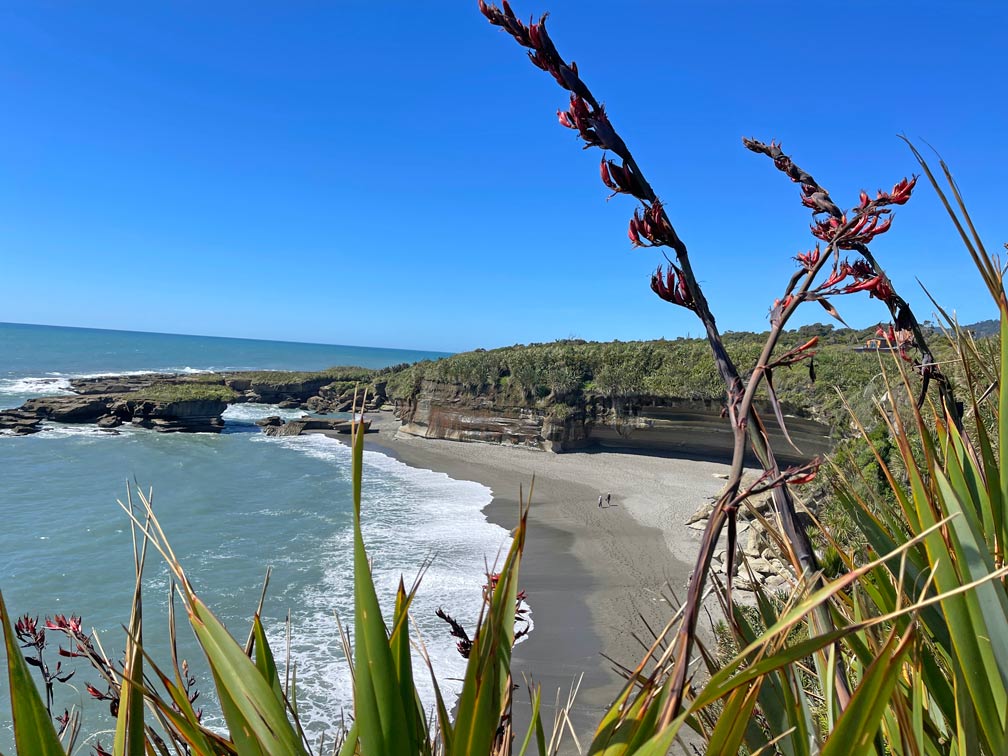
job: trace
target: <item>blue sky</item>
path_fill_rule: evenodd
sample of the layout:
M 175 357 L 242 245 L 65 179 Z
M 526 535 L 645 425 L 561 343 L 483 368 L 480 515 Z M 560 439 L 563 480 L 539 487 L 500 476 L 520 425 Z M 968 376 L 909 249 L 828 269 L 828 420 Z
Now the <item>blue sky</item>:
M 660 256 L 653 250 L 632 250 L 625 235 L 632 202 L 607 195 L 598 178 L 599 151 L 582 151 L 575 135 L 555 122 L 567 96 L 505 34 L 485 23 L 473 0 L 423 3 L 0 3 L 0 321 L 23 322 L 443 350 L 577 337 L 605 340 L 698 335 L 693 314 L 657 300 L 647 285 Z M 775 138 L 847 208 L 862 189 L 887 188 L 916 167 L 898 132 L 934 145 L 951 165 L 990 249 L 1008 240 L 1003 220 L 1008 159 L 1004 49 L 1008 12 L 1004 3 L 618 3 L 516 0 L 520 17 L 551 11 L 549 30 L 563 56 L 574 59 L 669 209 L 723 330 L 758 330 L 793 268 L 791 257 L 813 245 L 796 187 L 741 145 L 740 137 Z M 931 311 L 915 277 L 966 323 L 993 315 L 972 269 L 930 189 L 922 185 L 873 249 L 902 293 L 927 317 Z M 836 302 L 852 326 L 883 319 L 882 307 L 862 295 Z

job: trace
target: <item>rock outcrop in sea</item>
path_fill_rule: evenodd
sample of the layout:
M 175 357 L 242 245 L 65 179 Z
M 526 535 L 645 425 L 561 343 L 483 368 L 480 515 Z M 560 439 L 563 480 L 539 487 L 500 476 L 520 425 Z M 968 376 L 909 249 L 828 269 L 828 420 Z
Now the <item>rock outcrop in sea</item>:
M 70 383 L 72 394 L 32 398 L 16 409 L 0 410 L 0 431 L 17 435 L 26 435 L 39 432 L 44 421 L 60 423 L 93 424 L 110 431 L 125 423 L 162 432 L 220 432 L 224 427 L 223 413 L 229 404 L 252 402 L 323 413 L 349 411 L 356 383 L 332 372 L 298 373 L 279 371 L 256 371 L 200 375 L 158 373 L 73 379 Z M 376 410 L 385 403 L 384 381 L 375 381 L 371 387 L 367 409 Z M 338 432 L 332 422 L 347 423 L 342 420 L 315 424 Z M 298 426 L 290 426 L 283 433 L 290 436 Z

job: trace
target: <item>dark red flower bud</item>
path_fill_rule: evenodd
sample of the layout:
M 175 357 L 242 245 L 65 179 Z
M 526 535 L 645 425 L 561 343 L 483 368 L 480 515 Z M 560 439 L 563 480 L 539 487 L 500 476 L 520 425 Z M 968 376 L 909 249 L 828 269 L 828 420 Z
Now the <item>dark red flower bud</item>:
M 879 190 L 879 200 L 885 199 L 888 203 L 902 205 L 908 201 L 919 177 L 915 175 L 909 180 L 905 178 L 895 185 L 891 193 L 887 194 Z
M 615 192 L 619 192 L 621 187 L 612 180 L 610 169 L 610 161 L 604 158 L 603 158 L 600 165 L 600 171 L 601 179 L 605 186 Z
M 691 309 L 694 307 L 694 302 L 683 277 L 682 271 L 670 263 L 668 269 L 663 277 L 661 265 L 651 277 L 651 288 L 662 300 Z
M 866 260 L 861 259 L 852 264 L 847 264 L 847 267 L 850 274 L 857 279 L 862 280 L 871 277 L 875 275 L 875 271 Z
M 644 246 L 640 236 L 639 227 L 639 219 L 636 210 L 634 216 L 629 223 L 628 236 L 634 247 L 639 247 Z
M 832 216 L 823 220 L 813 224 L 811 227 L 812 234 L 816 237 L 827 242 L 831 242 L 835 233 L 840 226 L 846 222 L 846 215 L 839 218 Z
M 811 250 L 805 253 L 799 253 L 795 258 L 806 270 L 811 271 L 817 264 L 820 258 L 820 246 L 817 244 L 814 250 Z
M 600 167 L 600 173 L 602 181 L 609 189 L 613 190 L 614 195 L 618 193 L 626 193 L 643 200 L 644 191 L 640 183 L 624 160 L 621 166 L 614 161 L 603 158 Z

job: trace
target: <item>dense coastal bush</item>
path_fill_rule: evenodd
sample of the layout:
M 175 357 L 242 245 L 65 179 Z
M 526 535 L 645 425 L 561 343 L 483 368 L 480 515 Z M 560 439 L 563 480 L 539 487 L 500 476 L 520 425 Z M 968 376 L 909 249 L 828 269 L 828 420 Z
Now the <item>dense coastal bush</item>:
M 592 396 L 621 397 L 643 396 L 708 400 L 724 403 L 725 387 L 710 359 L 706 340 L 680 338 L 673 340 L 614 342 L 605 343 L 570 340 L 473 351 L 412 365 L 391 375 L 386 389 L 390 397 L 408 400 L 417 394 L 422 380 L 457 384 L 475 395 L 488 395 L 516 405 L 538 408 L 553 414 L 554 405 L 575 405 Z M 817 336 L 820 344 L 812 366 L 813 379 L 808 368 L 781 372 L 774 385 L 778 396 L 787 407 L 830 424 L 847 421 L 840 393 L 862 409 L 870 406 L 871 396 L 866 395 L 866 386 L 881 390 L 878 351 L 853 351 L 878 338 L 875 327 L 857 330 L 818 324 L 782 333 L 781 348 L 787 351 Z M 724 346 L 738 364 L 755 361 L 768 333 L 725 333 Z M 765 388 L 757 396 L 767 400 Z

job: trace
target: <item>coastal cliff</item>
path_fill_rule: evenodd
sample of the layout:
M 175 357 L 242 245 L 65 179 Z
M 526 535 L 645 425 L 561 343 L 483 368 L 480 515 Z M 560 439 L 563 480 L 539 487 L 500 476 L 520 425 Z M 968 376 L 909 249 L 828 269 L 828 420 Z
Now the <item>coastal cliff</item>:
M 718 401 L 643 395 L 616 397 L 587 395 L 578 406 L 558 405 L 545 409 L 518 405 L 495 393 L 473 393 L 460 384 L 422 380 L 415 395 L 396 401 L 396 413 L 402 424 L 400 432 L 418 437 L 482 442 L 521 446 L 559 452 L 596 448 L 716 458 L 730 454 L 733 442 L 731 430 L 721 413 L 722 404 Z M 769 431 L 783 461 L 799 461 L 827 451 L 831 447 L 830 427 L 807 417 L 792 415 L 787 418 L 789 433 L 802 453 L 794 452 L 775 428 Z M 772 418 L 772 409 L 764 407 L 765 417 Z
M 16 410 L 0 411 L 0 431 L 18 434 L 38 432 L 42 422 L 93 423 L 111 429 L 124 422 L 162 431 L 218 432 L 224 425 L 221 415 L 228 404 L 250 402 L 277 405 L 322 415 L 349 412 L 356 391 L 366 391 L 368 412 L 393 405 L 403 433 L 420 437 L 515 445 L 555 452 L 596 448 L 721 458 L 731 450 L 731 432 L 723 417 L 725 389 L 710 359 L 706 343 L 696 338 L 668 341 L 598 343 L 575 340 L 467 352 L 436 360 L 375 370 L 356 367 L 337 367 L 315 372 L 250 371 L 179 375 L 150 374 L 79 379 L 71 381 L 72 395 L 32 399 Z M 872 407 L 871 387 L 879 368 L 878 358 L 851 350 L 868 332 L 835 331 L 829 326 L 813 325 L 785 334 L 780 348 L 789 348 L 816 335 L 822 341 L 813 363 L 775 372 L 774 385 L 790 434 L 801 452 L 794 451 L 779 429 L 765 392 L 757 405 L 782 461 L 803 460 L 830 449 L 832 433 L 842 433 L 849 419 L 841 397 Z M 724 344 L 738 364 L 750 364 L 763 344 L 763 334 L 727 333 Z

